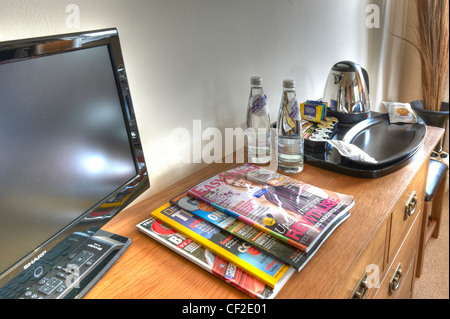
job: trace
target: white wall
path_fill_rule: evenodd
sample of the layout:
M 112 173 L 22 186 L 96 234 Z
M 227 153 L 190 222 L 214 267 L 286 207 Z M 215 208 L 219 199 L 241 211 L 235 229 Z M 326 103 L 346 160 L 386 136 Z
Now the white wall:
M 172 146 L 167 143 L 172 127 L 192 128 L 193 120 L 202 119 L 202 128 L 216 127 L 222 130 L 227 127 L 243 127 L 249 88 L 249 80 L 252 75 L 263 75 L 265 91 L 268 96 L 271 119 L 276 120 L 283 79 L 289 78 L 296 79 L 299 100 L 321 98 L 330 67 L 340 60 L 352 60 L 364 66 L 378 78 L 379 68 L 378 57 L 380 30 L 366 28 L 367 6 L 370 1 L 354 0 L 129 0 L 20 0 L 0 0 L 0 41 L 46 35 L 113 27 L 118 27 L 134 104 L 151 176 L 152 192 L 159 191 L 200 168 L 203 164 L 171 164 Z M 80 7 L 80 26 L 74 29 L 66 25 L 66 6 L 72 3 Z M 373 108 L 378 108 L 383 97 L 371 95 Z M 384 4 L 381 0 L 371 2 Z M 369 41 L 373 44 L 369 52 Z M 186 144 L 188 150 L 192 147 Z

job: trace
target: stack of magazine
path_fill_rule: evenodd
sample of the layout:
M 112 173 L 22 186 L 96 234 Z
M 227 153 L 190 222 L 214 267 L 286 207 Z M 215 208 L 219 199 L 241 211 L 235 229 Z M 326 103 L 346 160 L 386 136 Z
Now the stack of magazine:
M 350 216 L 349 210 L 354 204 L 353 197 L 319 188 L 251 164 L 245 164 L 236 168 L 223 172 L 208 179 L 174 198 L 152 213 L 152 217 L 136 226 L 139 230 L 237 288 L 253 298 L 266 299 L 274 298 L 295 271 L 300 271 L 334 230 Z

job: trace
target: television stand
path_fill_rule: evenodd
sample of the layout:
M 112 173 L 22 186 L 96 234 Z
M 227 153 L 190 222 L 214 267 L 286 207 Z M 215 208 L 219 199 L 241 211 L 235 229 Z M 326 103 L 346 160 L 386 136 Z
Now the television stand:
M 84 297 L 112 266 L 131 244 L 131 239 L 99 229 L 95 232 L 77 232 L 72 234 L 44 255 L 20 274 L 0 289 L 0 298 L 23 299 L 79 299 Z

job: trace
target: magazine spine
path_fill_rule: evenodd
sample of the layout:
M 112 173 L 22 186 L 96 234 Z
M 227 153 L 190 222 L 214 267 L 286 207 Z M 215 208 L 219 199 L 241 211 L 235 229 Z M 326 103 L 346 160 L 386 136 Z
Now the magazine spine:
M 210 266 L 206 265 L 202 262 L 198 261 L 194 256 L 187 254 L 181 249 L 176 246 L 168 244 L 164 239 L 153 233 L 141 224 L 147 223 L 152 220 L 156 220 L 153 216 L 152 218 L 141 223 L 137 225 L 138 230 L 139 230 L 159 243 L 163 245 L 182 256 L 191 262 L 195 264 L 226 283 L 233 286 L 247 295 L 255 299 L 271 299 L 276 296 L 273 290 L 270 294 L 271 295 L 265 296 L 255 291 L 253 291 L 244 285 L 239 283 L 231 284 L 222 277 L 215 274 Z
M 251 226 L 257 231 L 258 231 L 274 238 L 279 244 L 290 247 L 291 251 L 284 254 L 282 252 L 281 254 L 277 252 L 277 249 L 273 250 L 262 245 L 258 245 L 255 241 L 244 236 L 240 236 L 238 232 L 228 230 L 228 225 L 225 227 L 221 226 L 213 221 L 211 220 L 209 216 L 205 217 L 204 213 L 208 212 L 208 216 L 210 211 L 210 210 L 205 211 L 197 206 L 196 209 L 190 209 L 184 206 L 179 202 L 183 199 L 188 198 L 196 199 L 194 200 L 198 201 L 198 199 L 189 195 L 185 192 L 171 199 L 170 203 L 178 207 L 183 210 L 187 210 L 192 213 L 201 218 L 203 218 L 233 235 L 238 237 L 259 249 L 263 251 L 272 257 L 288 264 L 296 270 L 298 271 L 304 266 L 304 262 L 300 260 L 294 261 L 292 258 L 293 254 L 304 253 L 304 252 L 297 248 L 287 243 L 283 240 L 276 238 L 266 231 L 266 229 L 261 229 L 261 227 L 255 227 L 235 217 L 228 214 L 223 211 L 208 205 L 216 211 L 226 214 L 230 218 L 242 224 L 243 223 L 246 225 Z M 276 244 L 275 247 L 279 245 Z
M 291 268 L 284 263 L 282 268 L 273 276 L 268 275 L 253 265 L 239 258 L 230 252 L 211 241 L 207 240 L 202 236 L 173 220 L 162 213 L 161 211 L 171 206 L 167 204 L 152 213 L 152 216 L 160 220 L 185 236 L 186 236 L 228 261 L 236 265 L 256 278 L 269 286 L 269 287 L 274 288 L 279 279 L 284 275 L 284 273 Z

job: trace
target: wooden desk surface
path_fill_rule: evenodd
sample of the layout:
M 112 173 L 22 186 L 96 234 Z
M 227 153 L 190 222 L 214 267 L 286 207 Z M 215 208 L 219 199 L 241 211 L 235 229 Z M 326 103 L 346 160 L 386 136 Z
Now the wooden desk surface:
M 137 230 L 136 225 L 150 217 L 151 212 L 166 203 L 171 198 L 209 177 L 239 164 L 213 164 L 165 190 L 153 195 L 136 205 L 125 210 L 110 222 L 103 229 L 132 239 L 133 243 L 113 267 L 88 294 L 86 298 L 109 298 L 139 299 L 143 298 L 160 299 L 195 299 L 248 298 L 244 294 L 162 245 Z M 295 273 L 279 293 L 277 298 L 331 298 L 350 270 L 353 264 L 363 251 L 398 199 L 422 164 L 428 159 L 438 140 L 442 137 L 444 130 L 433 127 L 428 127 L 427 135 L 423 145 L 411 163 L 390 175 L 375 179 L 365 179 L 348 176 L 306 165 L 304 171 L 292 177 L 313 185 L 345 194 L 354 195 L 355 205 L 351 211 L 351 215 L 327 240 L 302 271 Z

